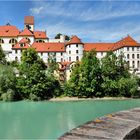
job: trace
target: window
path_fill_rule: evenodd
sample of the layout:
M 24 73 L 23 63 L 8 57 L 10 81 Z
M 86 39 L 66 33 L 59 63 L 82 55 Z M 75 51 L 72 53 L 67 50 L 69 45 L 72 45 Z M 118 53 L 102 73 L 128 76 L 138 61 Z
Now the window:
M 22 50 L 20 50 L 21 52 L 22 54 Z
M 71 51 L 69 51 L 69 54 L 71 54 Z
M 127 59 L 129 59 L 129 54 L 127 54 Z
M 40 39 L 41 40 L 36 40 L 37 43 L 45 43 L 45 41 Z
M 43 53 L 41 51 L 41 56 L 43 56 Z
M 131 62 L 127 61 L 128 68 L 130 65 L 129 63 Z
M 14 39 L 10 39 L 9 44 L 15 45 L 16 43 L 17 45 L 17 40 L 13 38 Z
M 137 51 L 139 51 L 139 47 L 137 47 Z
M 26 38 L 28 41 L 29 44 L 31 42 L 29 38 L 26 37 Z
M 4 40 L 2 39 L 0 39 L 0 44 L 3 44 L 4 42 Z
M 61 58 L 61 62 L 63 62 L 63 58 Z
M 132 51 L 134 51 L 134 47 L 132 47 Z
M 103 56 L 103 52 L 101 52 L 101 56 Z
M 15 57 L 15 61 L 18 61 L 18 59 L 19 58 Z
M 78 50 L 76 50 L 77 55 L 78 54 Z
M 63 55 L 62 51 L 61 53 L 61 57 Z
M 132 58 L 134 59 L 134 54 L 132 54 Z
M 140 61 L 137 61 L 137 68 L 140 68 Z
M 71 57 L 69 57 L 69 61 L 71 61 Z
M 139 54 L 137 54 L 137 58 L 139 58 Z
M 134 69 L 135 65 L 135 62 L 133 60 L 132 62 L 132 66 Z
M 69 45 L 69 49 L 71 46 L 72 45 Z
M 77 55 L 76 57 L 76 61 L 79 61 L 79 57 Z
M 127 47 L 127 51 L 129 51 L 129 47 Z
M 15 53 L 17 53 L 17 50 L 15 50 Z
M 78 44 L 76 44 L 76 47 L 78 47 Z
M 24 43 L 21 43 L 20 46 L 23 47 L 24 47 Z

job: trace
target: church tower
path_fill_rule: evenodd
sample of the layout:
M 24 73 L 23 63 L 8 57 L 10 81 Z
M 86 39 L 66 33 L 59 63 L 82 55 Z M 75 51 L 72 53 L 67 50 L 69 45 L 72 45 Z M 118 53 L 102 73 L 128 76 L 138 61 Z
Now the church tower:
M 24 28 L 28 28 L 29 30 L 34 31 L 34 17 L 32 16 L 25 16 L 24 19 Z

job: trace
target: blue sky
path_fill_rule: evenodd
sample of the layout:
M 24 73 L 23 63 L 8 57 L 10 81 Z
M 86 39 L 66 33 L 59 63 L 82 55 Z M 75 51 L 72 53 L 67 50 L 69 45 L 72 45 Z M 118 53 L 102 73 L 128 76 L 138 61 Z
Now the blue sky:
M 77 35 L 85 42 L 97 42 L 99 41 L 104 42 L 108 42 L 117 41 L 123 37 L 130 35 L 135 39 L 140 42 L 140 2 L 136 1 L 112 1 L 114 0 L 86 1 L 75 0 L 71 1 L 40 1 L 35 0 L 33 1 L 0 1 L 0 25 L 4 25 L 9 21 L 12 25 L 16 25 L 19 29 L 23 29 L 24 17 L 26 15 L 33 15 L 35 18 L 35 26 L 36 30 L 46 30 L 49 37 L 52 38 L 59 32 L 64 34 L 71 35 Z

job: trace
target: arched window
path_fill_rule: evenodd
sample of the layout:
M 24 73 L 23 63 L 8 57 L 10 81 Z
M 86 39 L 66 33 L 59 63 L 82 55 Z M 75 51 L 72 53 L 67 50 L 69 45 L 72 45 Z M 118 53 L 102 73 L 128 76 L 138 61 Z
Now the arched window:
M 78 54 L 78 50 L 76 50 L 77 55 Z
M 12 46 L 16 44 L 17 44 L 17 40 L 13 38 L 14 39 L 10 39 L 9 43 L 13 45 Z
M 132 56 L 133 60 L 135 58 L 133 53 Z
M 135 65 L 135 61 L 132 61 L 132 66 L 134 69 Z
M 137 68 L 140 68 L 140 61 L 137 61 Z
M 127 54 L 127 59 L 129 59 L 129 54 Z
M 127 62 L 128 68 L 130 66 L 130 62 L 128 60 Z
M 2 39 L 0 39 L 0 44 L 3 44 L 4 42 L 4 40 Z
M 137 54 L 137 58 L 139 58 L 139 54 Z
M 79 56 L 76 56 L 76 61 L 79 61 Z
M 69 57 L 69 61 L 71 61 L 71 57 Z

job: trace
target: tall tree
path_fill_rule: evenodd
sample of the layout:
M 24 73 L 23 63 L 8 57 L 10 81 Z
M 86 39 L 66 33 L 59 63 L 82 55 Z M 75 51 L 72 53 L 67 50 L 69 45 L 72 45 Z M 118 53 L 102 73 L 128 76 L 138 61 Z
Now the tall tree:
M 101 73 L 100 62 L 98 58 L 96 57 L 96 53 L 94 50 L 87 53 L 85 53 L 82 59 L 80 64 L 73 72 L 71 76 L 71 78 L 69 82 L 68 81 L 68 85 L 73 85 L 73 88 L 75 85 L 75 90 L 74 92 L 76 96 L 83 97 L 90 97 L 97 96 L 97 93 L 99 97 L 100 95 L 100 84 L 102 80 Z
M 42 60 L 43 59 L 40 59 L 36 51 L 32 48 L 28 48 L 30 49 L 25 50 L 22 55 L 22 59 L 20 67 L 19 66 L 20 75 L 18 79 L 18 85 L 17 83 L 18 92 L 21 93 L 23 99 L 24 98 L 28 98 L 32 100 L 44 100 L 50 98 L 54 96 L 56 91 L 58 91 L 57 88 L 59 87 L 59 83 L 58 81 L 54 79 L 53 75 L 47 75 L 45 65 Z

